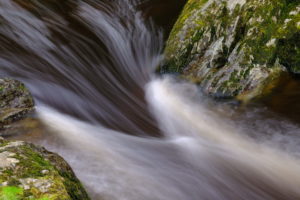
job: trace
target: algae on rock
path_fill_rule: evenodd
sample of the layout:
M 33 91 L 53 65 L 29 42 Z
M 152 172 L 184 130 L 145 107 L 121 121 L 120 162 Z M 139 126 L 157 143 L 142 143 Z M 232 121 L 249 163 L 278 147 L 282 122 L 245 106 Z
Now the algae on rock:
M 165 62 L 161 69 L 162 73 L 179 72 L 184 78 L 199 84 L 206 93 L 219 97 L 235 97 L 246 100 L 259 96 L 270 83 L 273 84 L 285 70 L 296 74 L 300 73 L 300 1 L 296 0 L 292 1 L 288 0 L 242 0 L 238 1 L 234 0 L 189 0 L 173 29 L 166 44 L 165 55 Z
M 66 162 L 58 155 L 47 151 L 43 148 L 19 141 L 10 141 L 0 140 L 0 200 L 8 199 L 21 200 L 88 200 L 89 198 L 81 184 L 74 174 L 72 170 Z

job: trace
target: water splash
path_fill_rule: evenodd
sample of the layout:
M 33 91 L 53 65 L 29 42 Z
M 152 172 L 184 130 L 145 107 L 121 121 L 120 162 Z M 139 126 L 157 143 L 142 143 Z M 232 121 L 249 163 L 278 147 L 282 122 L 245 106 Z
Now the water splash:
M 144 138 L 126 135 L 98 126 L 93 126 L 45 108 L 40 108 L 40 117 L 48 126 L 58 138 L 62 140 L 63 145 L 57 140 L 55 150 L 63 146 L 63 150 L 60 151 L 71 163 L 80 178 L 84 180 L 94 199 L 102 198 L 107 199 L 161 199 L 165 200 L 176 199 L 211 199 L 222 200 L 241 199 L 245 200 L 252 199 L 264 200 L 269 199 L 297 199 L 299 195 L 298 185 L 300 184 L 299 167 L 299 161 L 292 157 L 268 146 L 256 143 L 251 139 L 238 133 L 235 128 L 227 124 L 203 104 L 197 103 L 202 99 L 197 95 L 195 86 L 187 84 L 179 84 L 167 78 L 150 82 L 146 89 L 148 100 L 166 138 Z M 179 92 L 187 89 L 196 95 L 191 99 Z M 78 158 L 84 158 L 84 162 L 78 162 Z M 53 145 L 43 143 L 53 149 Z M 76 151 L 76 155 L 72 154 L 71 151 Z

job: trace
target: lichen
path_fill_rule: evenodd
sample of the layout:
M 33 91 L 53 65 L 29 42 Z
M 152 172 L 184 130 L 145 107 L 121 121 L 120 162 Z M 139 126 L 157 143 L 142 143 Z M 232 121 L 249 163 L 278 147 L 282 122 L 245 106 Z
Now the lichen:
M 44 148 L 35 146 L 24 142 L 8 142 L 4 140 L 1 140 L 0 157 L 0 197 L 4 199 L 11 195 L 11 198 L 15 198 L 14 200 L 20 199 L 24 200 L 28 199 L 61 200 L 79 200 L 89 199 L 80 182 L 75 176 L 75 175 L 69 166 L 62 158 L 55 154 L 47 151 Z M 9 188 L 20 192 L 16 193 L 8 193 Z
M 173 29 L 166 44 L 165 53 L 165 61 L 160 70 L 165 73 L 180 73 L 183 77 L 200 85 L 207 94 L 229 97 L 233 97 L 263 88 L 261 85 L 266 85 L 268 80 L 272 80 L 281 73 L 278 73 L 273 77 L 275 69 L 280 69 L 279 71 L 284 72 L 284 67 L 291 72 L 296 74 L 300 73 L 300 1 L 277 0 L 279 1 L 266 0 L 262 1 L 258 0 L 239 1 L 211 0 L 206 1 L 200 0 L 189 0 Z M 253 92 L 256 94 L 261 94 L 261 92 Z M 277 68 L 278 64 L 282 67 Z

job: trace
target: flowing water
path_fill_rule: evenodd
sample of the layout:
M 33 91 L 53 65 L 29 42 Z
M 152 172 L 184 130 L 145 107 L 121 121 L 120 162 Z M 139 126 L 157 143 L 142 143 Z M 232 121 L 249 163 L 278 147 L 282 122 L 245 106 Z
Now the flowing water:
M 235 108 L 231 104 L 215 102 L 202 95 L 196 86 L 178 80 L 171 76 L 159 76 L 153 73 L 162 60 L 163 34 L 145 14 L 144 6 L 152 1 L 122 0 L 111 0 L 107 1 L 95 0 L 60 1 L 50 0 L 38 1 L 0 0 L 0 75 L 16 78 L 24 82 L 30 88 L 37 105 L 37 118 L 43 122 L 46 133 L 30 140 L 43 145 L 63 156 L 70 164 L 87 189 L 92 199 L 117 200 L 293 200 L 300 199 L 300 140 L 297 135 L 300 129 L 298 124 L 278 115 L 262 105 L 247 108 Z

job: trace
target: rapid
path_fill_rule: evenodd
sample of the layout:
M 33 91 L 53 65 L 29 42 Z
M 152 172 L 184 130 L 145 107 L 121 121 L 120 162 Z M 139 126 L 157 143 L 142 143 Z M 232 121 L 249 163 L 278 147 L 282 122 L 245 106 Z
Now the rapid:
M 163 61 L 164 32 L 150 19 L 144 16 L 142 5 L 150 1 L 134 0 L 118 0 L 104 1 L 98 0 L 56 1 L 50 0 L 40 1 L 0 0 L 0 75 L 12 77 L 25 83 L 34 97 L 36 104 L 36 117 L 43 122 L 47 133 L 34 141 L 61 155 L 67 160 L 94 200 L 293 200 L 300 199 L 300 138 L 297 134 L 300 128 L 297 124 L 260 107 L 252 108 L 242 112 L 237 111 L 232 104 L 216 102 L 202 94 L 197 86 L 177 79 L 174 75 L 158 75 L 155 71 Z

